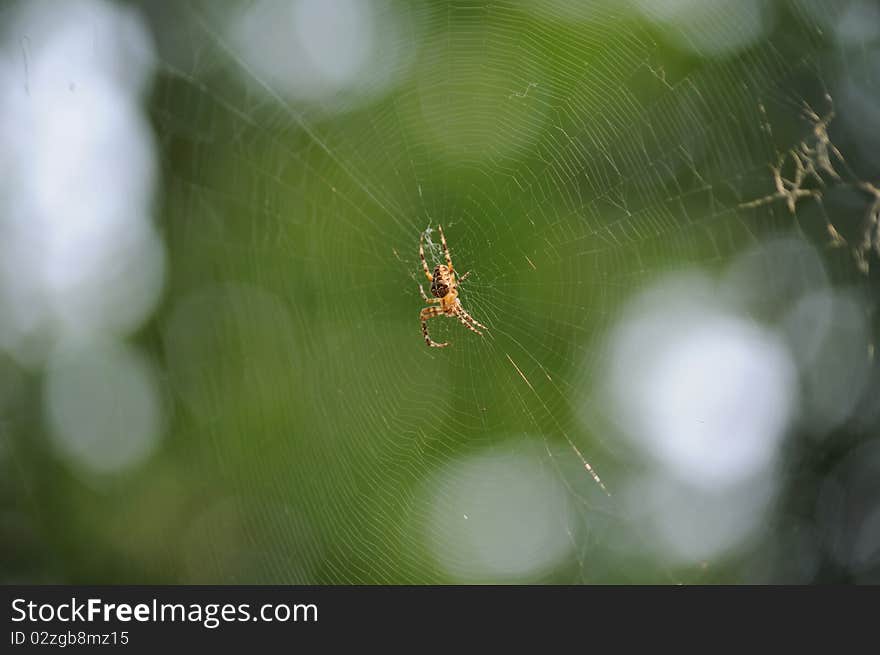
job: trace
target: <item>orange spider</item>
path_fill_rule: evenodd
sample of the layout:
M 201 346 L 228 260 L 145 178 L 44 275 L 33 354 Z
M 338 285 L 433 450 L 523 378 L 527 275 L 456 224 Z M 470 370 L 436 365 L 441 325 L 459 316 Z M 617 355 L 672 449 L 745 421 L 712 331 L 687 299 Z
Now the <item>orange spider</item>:
M 426 279 L 431 280 L 431 292 L 434 297 L 430 299 L 425 293 L 423 287 L 419 285 L 421 295 L 425 302 L 431 304 L 436 302 L 439 306 L 423 308 L 420 313 L 421 327 L 426 344 L 430 347 L 447 347 L 449 342 L 437 343 L 430 339 L 427 329 L 427 319 L 441 315 L 457 317 L 464 326 L 482 337 L 482 333 L 474 326 L 489 329 L 477 321 L 466 312 L 458 298 L 458 286 L 466 279 L 470 272 L 467 272 L 457 280 L 442 227 L 438 225 L 442 246 L 446 261 L 446 265 L 438 265 L 434 268 L 432 276 L 426 261 L 423 248 L 424 234 L 420 236 L 419 254 Z

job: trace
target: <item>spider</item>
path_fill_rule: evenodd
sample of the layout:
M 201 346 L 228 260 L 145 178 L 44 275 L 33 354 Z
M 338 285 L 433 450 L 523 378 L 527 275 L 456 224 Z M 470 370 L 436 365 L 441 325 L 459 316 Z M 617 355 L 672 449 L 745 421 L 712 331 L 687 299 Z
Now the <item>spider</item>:
M 463 307 L 458 297 L 458 286 L 469 276 L 470 270 L 457 280 L 442 227 L 438 225 L 446 265 L 437 265 L 431 274 L 426 261 L 423 248 L 424 234 L 420 235 L 419 253 L 424 273 L 427 279 L 431 281 L 431 291 L 433 298 L 427 296 L 421 284 L 419 286 L 420 292 L 424 301 L 429 304 L 437 304 L 437 306 L 423 308 L 420 313 L 421 329 L 428 347 L 447 347 L 450 342 L 436 343 L 429 337 L 427 329 L 427 320 L 434 317 L 443 315 L 458 318 L 462 324 L 470 330 L 481 336 L 483 335 L 476 327 L 488 329 L 468 314 Z

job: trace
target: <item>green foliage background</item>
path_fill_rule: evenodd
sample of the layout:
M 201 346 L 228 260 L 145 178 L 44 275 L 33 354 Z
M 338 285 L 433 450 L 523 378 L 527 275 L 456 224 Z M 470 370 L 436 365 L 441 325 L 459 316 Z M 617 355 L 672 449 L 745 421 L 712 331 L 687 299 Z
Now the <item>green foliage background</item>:
M 735 56 L 704 57 L 681 48 L 673 32 L 653 26 L 635 13 L 600 4 L 594 22 L 566 22 L 512 3 L 432 3 L 389 4 L 417 27 L 400 41 L 417 47 L 411 66 L 393 87 L 338 114 L 276 97 L 228 51 L 229 41 L 214 28 L 233 5 L 156 3 L 141 7 L 155 28 L 161 62 L 148 107 L 160 152 L 162 188 L 155 209 L 168 249 L 170 274 L 161 308 L 135 339 L 159 370 L 167 424 L 160 451 L 140 468 L 109 479 L 85 480 L 51 455 L 40 414 L 40 376 L 26 373 L 27 394 L 3 416 L 11 457 L 2 462 L 3 569 L 6 580 L 82 582 L 353 583 L 450 582 L 414 535 L 428 510 L 420 504 L 419 486 L 442 463 L 522 434 L 547 434 L 546 451 L 573 494 L 585 529 L 578 548 L 582 557 L 541 579 L 552 582 L 742 582 L 757 561 L 769 561 L 761 580 L 779 580 L 771 544 L 790 518 L 809 513 L 818 478 L 870 432 L 849 426 L 821 448 L 793 446 L 779 518 L 759 541 L 724 561 L 681 570 L 637 552 L 647 536 L 584 473 L 565 439 L 575 443 L 611 488 L 636 467 L 625 448 L 577 420 L 579 394 L 600 370 L 604 332 L 629 294 L 667 271 L 691 265 L 720 271 L 736 252 L 774 233 L 794 234 L 823 248 L 827 241 L 820 215 L 789 216 L 781 206 L 745 211 L 737 205 L 772 191 L 768 163 L 809 130 L 796 111 L 802 100 L 820 108 L 846 57 L 850 74 L 875 95 L 878 80 L 863 51 L 840 52 L 806 12 L 779 2 L 769 35 Z M 462 297 L 474 315 L 494 328 L 485 341 L 440 320 L 431 328 L 454 347 L 427 352 L 416 322 L 419 233 L 442 222 L 459 266 L 474 271 Z M 874 276 L 857 273 L 846 251 L 824 251 L 837 281 L 874 291 Z M 821 579 L 847 579 L 831 566 L 819 568 Z M 849 152 L 858 135 L 839 134 L 838 146 Z

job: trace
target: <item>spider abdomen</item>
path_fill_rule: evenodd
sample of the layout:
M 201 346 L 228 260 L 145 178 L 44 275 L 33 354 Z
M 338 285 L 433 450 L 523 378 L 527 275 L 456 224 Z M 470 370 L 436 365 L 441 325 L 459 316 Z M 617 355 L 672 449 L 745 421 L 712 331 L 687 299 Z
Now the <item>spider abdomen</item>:
M 438 266 L 434 269 L 431 287 L 432 295 L 439 298 L 442 298 L 448 295 L 451 284 L 449 279 L 450 275 L 442 266 Z

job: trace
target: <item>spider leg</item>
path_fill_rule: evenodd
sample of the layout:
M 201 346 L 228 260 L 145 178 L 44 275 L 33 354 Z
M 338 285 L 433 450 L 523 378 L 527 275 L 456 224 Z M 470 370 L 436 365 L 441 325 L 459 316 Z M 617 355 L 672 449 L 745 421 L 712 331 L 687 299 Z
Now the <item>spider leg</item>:
M 475 329 L 476 320 L 468 314 L 462 310 L 461 312 L 454 309 L 452 314 L 457 317 L 468 327 L 482 336 L 482 333 Z M 487 327 L 480 324 L 480 327 Z
M 476 329 L 470 321 L 459 311 L 455 310 L 454 314 L 465 327 L 479 335 L 482 336 L 482 332 Z
M 430 318 L 442 315 L 445 313 L 443 309 L 439 307 L 428 307 L 422 309 L 420 313 L 421 328 L 427 346 L 432 347 L 445 347 L 449 345 L 449 342 L 437 343 L 431 340 L 428 334 L 426 321 Z
M 471 271 L 468 271 L 457 280 L 458 284 L 460 284 L 470 275 Z
M 437 303 L 441 302 L 441 298 L 432 297 L 428 297 L 421 285 L 418 284 L 421 296 L 426 303 Z
M 438 224 L 438 229 L 441 239 L 442 246 L 449 271 L 453 271 L 453 265 L 449 251 L 448 247 L 442 228 L 442 226 Z
M 456 297 L 456 302 L 455 309 L 456 313 L 462 316 L 477 326 L 484 329 L 488 329 L 488 327 L 480 323 L 469 314 L 463 307 L 460 301 Z
M 429 281 L 433 281 L 433 277 L 430 271 L 426 261 L 423 246 L 424 234 L 420 235 L 419 253 L 424 273 Z

